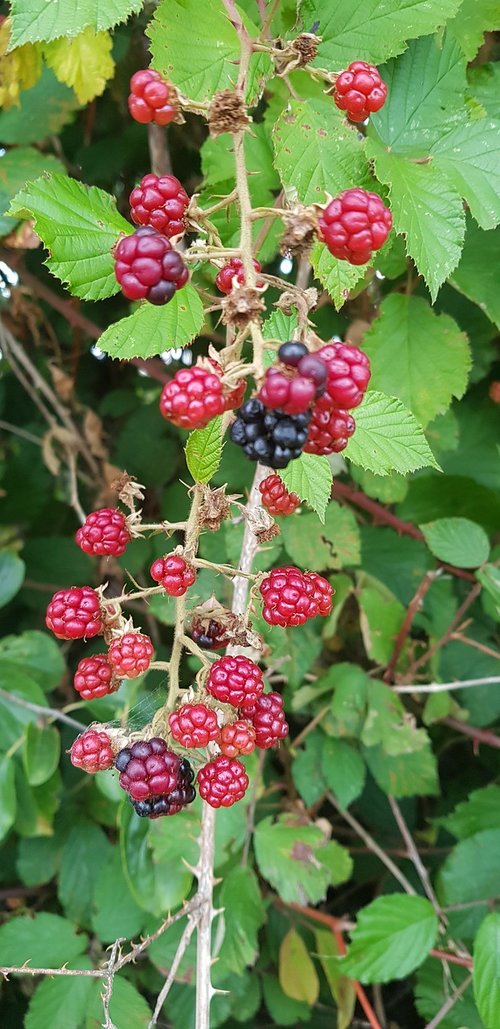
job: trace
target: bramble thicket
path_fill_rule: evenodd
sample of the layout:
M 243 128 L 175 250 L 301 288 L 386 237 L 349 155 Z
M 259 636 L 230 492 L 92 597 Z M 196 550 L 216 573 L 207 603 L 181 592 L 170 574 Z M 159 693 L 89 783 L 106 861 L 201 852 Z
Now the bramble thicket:
M 500 1029 L 500 740 L 498 342 L 500 322 L 500 6 L 498 0 L 133 0 L 11 0 L 0 7 L 0 430 L 0 608 L 0 1010 L 8 1029 L 204 1029 L 307 1025 L 314 1029 Z

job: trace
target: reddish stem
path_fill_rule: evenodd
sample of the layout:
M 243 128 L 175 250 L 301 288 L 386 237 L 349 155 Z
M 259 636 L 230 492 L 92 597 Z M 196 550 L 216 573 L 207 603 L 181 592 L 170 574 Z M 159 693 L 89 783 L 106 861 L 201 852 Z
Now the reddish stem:
M 460 733 L 469 737 L 474 740 L 476 744 L 483 743 L 496 749 L 500 749 L 500 738 L 488 730 L 479 728 L 468 724 L 451 717 L 441 719 L 442 723 L 454 729 Z
M 409 604 L 406 614 L 395 642 L 393 652 L 385 673 L 383 677 L 384 681 L 388 683 L 392 682 L 397 663 L 405 642 L 408 636 L 413 620 L 420 608 L 424 597 L 438 573 L 435 571 L 429 571 L 422 579 L 412 599 Z
M 430 950 L 430 956 L 443 961 L 470 969 L 473 969 L 473 959 L 470 957 L 463 957 L 435 949 Z

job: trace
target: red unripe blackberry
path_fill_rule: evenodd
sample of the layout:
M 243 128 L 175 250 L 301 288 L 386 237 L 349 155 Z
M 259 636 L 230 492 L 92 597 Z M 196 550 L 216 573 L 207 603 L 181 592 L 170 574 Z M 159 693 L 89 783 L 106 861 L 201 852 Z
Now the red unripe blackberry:
M 155 737 L 148 740 L 140 740 L 121 750 L 116 756 L 115 766 L 120 773 L 119 784 L 136 801 L 145 800 L 156 795 L 171 794 L 178 786 L 180 775 L 182 759 L 169 748 L 163 739 Z
M 128 106 L 131 116 L 138 122 L 142 124 L 153 122 L 159 125 L 166 125 L 173 121 L 177 114 L 177 108 L 172 102 L 172 95 L 169 85 L 158 72 L 152 69 L 144 69 L 135 73 L 130 80 L 130 94 L 128 98 Z
M 182 288 L 188 281 L 189 273 L 180 255 L 172 246 L 168 238 L 149 226 L 144 226 L 128 236 L 120 238 L 114 249 L 115 275 L 123 293 L 129 300 L 136 301 L 144 299 L 153 304 L 159 306 L 166 304 L 172 299 L 177 289 Z
M 301 503 L 300 498 L 293 492 L 290 493 L 281 479 L 278 475 L 270 475 L 259 484 L 259 488 L 262 498 L 262 503 L 269 513 L 274 516 L 292 514 Z
M 289 727 L 286 721 L 283 710 L 283 700 L 280 694 L 274 692 L 260 696 L 254 706 L 247 711 L 247 716 L 251 721 L 255 731 L 255 745 L 261 749 L 268 749 L 287 736 L 289 731 Z
M 369 359 L 367 355 L 354 345 L 335 341 L 324 346 L 318 353 L 326 365 L 328 372 L 325 391 L 317 401 L 314 410 L 329 410 L 333 407 L 344 409 L 351 409 L 359 405 L 362 401 L 370 380 L 371 373 Z
M 255 749 L 256 743 L 256 733 L 253 725 L 248 721 L 241 719 L 236 722 L 224 725 L 222 728 L 217 742 L 223 755 L 230 758 L 235 758 L 241 755 L 248 755 Z
M 117 509 L 109 508 L 103 508 L 89 514 L 81 527 L 77 530 L 75 538 L 77 544 L 82 551 L 93 556 L 110 556 L 117 557 L 123 554 L 131 538 L 126 522 L 126 516 Z
M 132 219 L 136 224 L 144 226 L 151 226 L 168 238 L 181 235 L 185 230 L 184 217 L 186 209 L 189 203 L 189 198 L 178 179 L 172 175 L 158 176 L 151 173 L 142 178 L 141 182 L 131 193 L 129 199 Z
M 154 649 L 150 637 L 139 632 L 132 631 L 114 639 L 109 646 L 108 659 L 116 675 L 128 679 L 137 677 L 145 672 L 150 665 Z
M 195 619 L 191 626 L 191 637 L 196 644 L 202 649 L 213 650 L 221 649 L 228 645 L 229 641 L 226 628 L 214 619 L 203 621 Z
M 202 703 L 197 704 L 184 704 L 169 716 L 169 724 L 172 737 L 188 749 L 206 747 L 209 742 L 216 739 L 220 733 L 216 713 Z
M 245 276 L 243 263 L 241 259 L 237 258 L 232 258 L 221 268 L 216 277 L 215 281 L 216 287 L 223 293 L 230 294 L 235 285 L 245 285 Z M 261 272 L 261 264 L 254 258 L 253 263 L 256 273 Z M 257 284 L 262 285 L 258 279 Z
M 162 585 L 167 594 L 171 596 L 178 597 L 184 595 L 189 587 L 195 582 L 196 574 L 194 568 L 186 562 L 184 558 L 178 555 L 172 554 L 164 557 L 156 559 L 151 566 L 150 570 L 150 574 L 153 579 Z
M 109 769 L 114 763 L 114 755 L 109 738 L 106 733 L 88 729 L 75 740 L 70 751 L 70 760 L 74 766 L 92 774 Z
M 265 406 L 270 409 L 279 409 L 288 415 L 293 415 L 303 413 L 310 407 L 316 396 L 316 385 L 311 379 L 298 375 L 291 377 L 286 374 L 276 365 L 267 369 L 263 385 L 259 391 L 258 397 Z
M 357 122 L 365 120 L 370 114 L 379 110 L 383 105 L 387 96 L 387 87 L 376 67 L 363 61 L 356 61 L 351 63 L 347 69 L 339 74 L 336 80 L 334 94 L 334 102 L 339 109 L 345 111 L 351 120 Z
M 61 590 L 55 593 L 47 608 L 45 621 L 47 628 L 53 632 L 56 637 L 66 640 L 94 637 L 102 632 L 102 618 L 99 597 L 95 590 L 86 586 Z
M 243 797 L 249 784 L 249 780 L 242 762 L 227 757 L 221 756 L 210 762 L 199 770 L 197 779 L 200 796 L 211 806 L 215 808 L 231 806 Z
M 260 585 L 260 591 L 264 601 L 263 618 L 271 625 L 278 625 L 285 627 L 300 625 L 319 614 L 326 615 L 331 612 L 333 589 L 327 581 L 314 573 L 309 574 L 291 566 L 278 569 L 273 569 Z
M 320 236 L 333 256 L 340 260 L 344 260 L 354 265 L 360 265 L 370 262 L 373 253 L 382 247 L 392 227 L 392 214 L 377 194 L 368 192 L 360 188 L 348 189 L 334 199 L 323 209 L 319 218 Z
M 323 411 L 316 406 L 313 411 L 313 416 L 309 426 L 308 439 L 304 447 L 304 452 L 320 455 L 327 455 L 341 452 L 347 445 L 349 439 L 355 431 L 355 421 L 348 411 L 332 408 Z
M 115 692 L 120 688 L 121 682 L 115 675 L 107 655 L 102 653 L 82 659 L 78 664 L 74 678 L 74 687 L 83 700 L 94 700 Z
M 250 659 L 240 655 L 234 656 L 227 655 L 220 658 L 212 664 L 205 685 L 206 691 L 222 703 L 226 703 L 243 710 L 249 705 L 253 704 L 262 693 L 264 688 L 263 675 L 259 667 Z
M 224 394 L 224 386 L 221 380 L 222 370 L 215 365 L 213 371 L 201 366 L 195 365 L 192 367 L 179 369 L 174 376 L 163 388 L 160 399 L 160 411 L 163 417 L 179 427 L 189 429 L 203 428 L 215 417 L 223 413 L 226 408 L 226 398 Z

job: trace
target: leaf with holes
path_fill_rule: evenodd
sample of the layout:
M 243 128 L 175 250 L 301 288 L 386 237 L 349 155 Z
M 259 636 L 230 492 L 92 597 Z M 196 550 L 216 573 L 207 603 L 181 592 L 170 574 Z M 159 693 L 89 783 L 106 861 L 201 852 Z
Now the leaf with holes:
M 216 417 L 205 428 L 191 432 L 185 449 L 188 468 L 195 482 L 202 483 L 208 483 L 218 469 L 221 460 L 223 447 L 222 432 L 222 417 Z

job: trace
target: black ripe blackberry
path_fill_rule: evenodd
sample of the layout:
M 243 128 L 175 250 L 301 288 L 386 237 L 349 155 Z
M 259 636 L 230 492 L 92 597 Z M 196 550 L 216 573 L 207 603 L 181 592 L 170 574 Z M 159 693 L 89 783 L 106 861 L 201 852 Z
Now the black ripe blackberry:
M 290 461 L 300 457 L 304 445 L 307 439 L 308 427 L 311 417 L 310 411 L 290 416 L 279 410 L 269 410 L 257 397 L 249 400 L 236 412 L 237 416 L 230 429 L 230 438 L 237 445 L 241 446 L 244 452 L 249 459 L 277 469 L 285 468 Z

